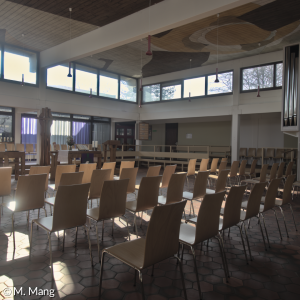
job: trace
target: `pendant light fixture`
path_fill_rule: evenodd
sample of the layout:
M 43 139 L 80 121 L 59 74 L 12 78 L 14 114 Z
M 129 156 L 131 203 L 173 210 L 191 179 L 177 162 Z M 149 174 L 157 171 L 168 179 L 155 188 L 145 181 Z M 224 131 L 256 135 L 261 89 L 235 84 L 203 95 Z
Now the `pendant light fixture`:
M 259 56 L 259 60 L 258 75 L 258 84 L 257 97 L 260 97 L 260 91 L 259 76 L 260 62 L 260 57 L 261 51 L 260 49 Z M 258 44 L 259 48 L 261 44 L 259 42 Z
M 71 52 L 71 42 L 70 44 L 71 38 L 71 18 L 72 8 L 69 8 L 70 15 L 69 30 L 70 35 L 69 39 L 70 49 L 70 54 Z M 67 76 L 68 77 L 72 77 L 71 70 L 71 62 L 69 62 L 69 72 Z
M 143 75 L 142 70 L 143 64 L 142 57 L 143 57 L 142 53 L 143 49 L 143 39 L 141 39 L 141 66 L 140 73 L 141 71 L 140 80 L 140 93 L 141 91 L 140 99 L 139 108 L 141 108 L 142 98 L 142 94 L 143 90 L 142 81 Z
M 92 88 L 90 88 L 90 93 L 89 98 L 92 98 Z
M 219 14 L 217 14 L 217 61 L 216 76 L 215 83 L 219 83 L 218 74 L 218 38 L 219 22 Z
M 151 42 L 150 27 L 150 12 L 151 4 L 151 0 L 149 0 L 149 27 L 148 42 L 148 52 L 147 50 L 146 55 L 151 56 L 152 56 L 151 46 Z
M 191 91 L 189 91 L 189 97 L 189 102 L 191 102 L 191 98 L 190 100 L 191 96 Z M 191 65 L 192 59 L 190 59 L 190 68 L 191 70 Z M 190 84 L 189 86 L 189 90 L 191 89 Z
M 24 86 L 25 85 L 24 78 L 24 74 L 22 74 L 22 77 L 21 86 Z M 25 48 L 24 45 L 24 41 L 23 40 L 25 35 L 26 34 L 22 33 L 22 42 L 23 48 Z

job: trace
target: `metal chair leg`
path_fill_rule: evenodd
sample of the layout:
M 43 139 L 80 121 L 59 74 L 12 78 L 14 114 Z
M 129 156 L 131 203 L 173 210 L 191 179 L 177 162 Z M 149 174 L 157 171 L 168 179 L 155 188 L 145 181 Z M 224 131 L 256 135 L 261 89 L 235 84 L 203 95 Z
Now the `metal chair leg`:
M 112 238 L 114 234 L 114 218 L 112 218 Z
M 102 222 L 102 240 L 103 242 L 104 230 L 104 219 Z
M 51 233 L 52 232 L 48 233 L 49 247 L 50 260 L 50 264 L 52 276 L 52 281 L 54 278 L 53 268 L 52 253 L 51 238 Z
M 141 217 L 140 228 L 142 228 L 142 224 L 143 216 L 143 212 L 142 210 Z
M 63 247 L 62 252 L 64 252 L 65 240 L 65 229 L 63 232 Z
M 179 257 L 176 257 L 179 262 L 180 271 L 181 275 L 182 282 L 184 293 L 185 300 L 187 300 L 186 288 L 185 286 L 183 273 L 182 268 L 182 262 Z M 202 299 L 200 296 L 200 300 Z
M 291 210 L 294 223 L 296 231 L 298 231 L 297 228 L 297 227 L 294 216 L 293 209 L 291 203 L 289 203 L 290 209 Z
M 129 242 L 130 240 L 130 234 L 128 224 L 128 220 L 126 216 L 125 215 L 123 216 L 126 220 L 127 225 L 128 237 Z
M 100 253 L 100 244 L 99 239 L 98 228 L 97 223 L 98 225 L 97 221 L 95 227 L 96 228 L 96 232 L 97 242 L 98 253 L 99 263 L 100 261 L 100 256 L 101 258 Z
M 202 296 L 200 284 L 198 272 L 197 267 L 196 261 L 196 257 L 195 252 L 193 247 L 191 245 L 191 249 L 193 256 L 194 264 L 196 276 L 198 288 L 199 296 L 200 300 L 202 297 Z
M 146 300 L 144 289 L 142 275 L 142 273 L 139 269 L 139 278 L 141 285 L 142 292 L 143 300 Z
M 276 211 L 275 209 L 272 209 L 276 218 L 278 228 L 280 235 L 281 240 L 282 240 L 282 236 L 281 231 L 278 220 L 277 216 Z
M 77 246 L 77 241 L 78 231 L 78 227 L 76 227 L 75 241 L 75 249 Z M 90 221 L 89 224 L 90 225 Z M 90 220 L 90 219 L 89 218 L 89 220 Z M 89 227 L 90 227 L 91 226 L 89 226 Z
M 220 250 L 221 252 L 221 256 L 223 264 L 224 270 L 226 281 L 227 282 L 228 282 L 228 278 L 230 278 L 229 270 L 227 262 L 226 254 L 225 252 L 224 243 L 222 237 L 220 233 L 218 233 L 218 235 L 216 237 L 219 243 Z
M 246 251 L 243 235 L 242 230 L 242 224 L 241 226 L 237 225 L 235 225 L 239 228 L 242 241 L 242 243 L 244 251 L 246 261 L 247 265 L 248 263 L 249 265 Z
M 136 214 L 135 212 L 134 219 L 134 223 L 136 234 L 136 238 L 138 238 L 138 230 L 136 222 Z
M 246 228 L 244 221 L 242 224 L 243 224 L 246 238 L 246 243 L 247 241 L 248 248 L 250 259 L 252 262 L 253 260 L 250 247 L 249 241 Z
M 91 263 L 92 268 L 93 266 L 93 259 L 91 246 L 90 235 L 90 228 L 89 226 L 85 226 L 87 227 L 87 232 L 88 240 L 90 255 Z M 78 230 L 78 227 L 77 228 Z
M 286 223 L 284 214 L 283 210 L 281 206 L 278 206 L 283 216 L 283 218 L 284 222 L 287 235 L 288 239 L 289 237 L 289 236 Z
M 270 248 L 271 248 L 270 245 L 268 234 L 265 222 L 265 220 L 262 212 L 261 214 L 263 221 L 266 234 L 269 247 Z
M 15 243 L 15 237 L 14 222 L 14 212 L 12 215 L 12 228 L 13 238 L 14 250 L 14 252 L 16 248 Z
M 100 271 L 99 282 L 99 300 L 101 297 L 102 284 L 103 274 L 103 270 L 104 260 L 104 256 L 106 252 L 104 251 L 102 252 L 101 265 Z
M 262 227 L 260 217 L 260 215 L 258 215 L 259 223 L 262 236 L 265 248 L 266 252 L 267 251 L 266 242 L 265 244 L 265 239 Z
M 33 228 L 33 222 L 32 220 L 31 226 L 30 241 L 29 257 L 30 262 L 31 261 L 31 257 L 32 243 Z

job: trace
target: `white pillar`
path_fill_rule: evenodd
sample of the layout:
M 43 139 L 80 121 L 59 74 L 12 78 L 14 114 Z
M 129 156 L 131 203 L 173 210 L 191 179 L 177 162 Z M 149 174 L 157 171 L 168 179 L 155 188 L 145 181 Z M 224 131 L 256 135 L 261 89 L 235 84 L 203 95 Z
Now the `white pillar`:
M 240 115 L 238 109 L 238 107 L 233 107 L 232 112 L 232 121 L 231 140 L 231 162 L 239 160 L 239 156 L 240 140 Z

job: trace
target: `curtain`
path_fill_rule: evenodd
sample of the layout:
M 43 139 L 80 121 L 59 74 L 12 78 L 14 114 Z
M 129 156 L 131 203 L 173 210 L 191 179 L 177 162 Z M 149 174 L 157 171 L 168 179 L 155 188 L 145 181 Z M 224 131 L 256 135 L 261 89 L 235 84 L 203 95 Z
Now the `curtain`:
M 37 119 L 33 118 L 22 117 L 21 136 L 21 143 L 25 145 L 25 152 L 26 150 L 26 144 L 37 144 Z
M 98 141 L 98 144 L 101 145 L 108 140 L 110 140 L 111 133 L 110 130 L 110 124 L 108 123 L 93 123 L 93 139 L 94 141 Z
M 90 139 L 91 123 L 83 122 L 76 122 L 74 121 L 72 125 L 72 134 L 76 145 L 77 144 L 89 144 L 91 143 Z
M 66 143 L 67 136 L 70 136 L 70 128 L 71 124 L 70 121 L 68 121 L 54 120 L 51 127 L 51 136 L 50 141 L 52 146 L 53 142 L 54 142 L 57 144 L 61 145 Z

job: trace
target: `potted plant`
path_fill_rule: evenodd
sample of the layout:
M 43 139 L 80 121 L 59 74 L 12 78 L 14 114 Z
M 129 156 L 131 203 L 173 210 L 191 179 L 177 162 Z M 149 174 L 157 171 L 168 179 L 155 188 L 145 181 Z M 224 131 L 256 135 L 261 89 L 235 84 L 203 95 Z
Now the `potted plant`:
M 66 141 L 68 146 L 69 146 L 69 150 L 72 150 L 72 146 L 74 145 L 74 140 L 72 136 L 68 136 Z

